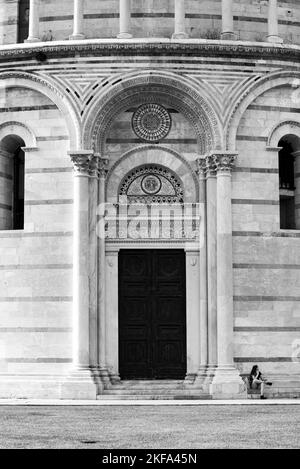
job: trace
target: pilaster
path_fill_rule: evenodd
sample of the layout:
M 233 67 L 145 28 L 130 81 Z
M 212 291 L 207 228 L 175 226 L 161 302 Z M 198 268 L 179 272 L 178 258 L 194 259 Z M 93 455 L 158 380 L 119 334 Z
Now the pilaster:
M 233 278 L 232 255 L 232 221 L 231 198 L 231 174 L 237 155 L 229 152 L 216 152 L 211 156 L 215 163 L 217 174 L 217 339 L 218 361 L 216 370 L 210 388 L 210 392 L 214 398 L 232 399 L 233 398 L 243 398 L 247 395 L 244 383 L 239 374 L 238 370 L 234 367 L 233 354 Z
M 97 386 L 92 376 L 92 369 L 90 351 L 90 342 L 92 338 L 90 334 L 90 289 L 89 276 L 90 272 L 89 255 L 89 224 L 90 220 L 89 213 L 89 184 L 90 178 L 94 176 L 97 168 L 97 161 L 92 151 L 77 151 L 69 153 L 74 169 L 74 230 L 73 237 L 74 241 L 73 250 L 73 371 L 71 374 L 61 386 L 61 398 L 66 399 L 95 399 L 97 394 Z

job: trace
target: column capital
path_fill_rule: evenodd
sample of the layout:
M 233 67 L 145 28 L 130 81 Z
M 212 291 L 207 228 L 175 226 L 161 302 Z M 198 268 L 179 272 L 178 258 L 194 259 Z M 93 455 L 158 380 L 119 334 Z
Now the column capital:
M 217 173 L 217 169 L 216 162 L 214 156 L 215 155 L 208 155 L 206 158 L 206 173 L 207 177 L 215 177 Z
M 109 161 L 108 158 L 103 157 L 96 153 L 95 155 L 94 155 L 97 161 L 97 173 L 99 178 L 103 178 L 105 179 L 108 173 L 108 165 Z
M 94 176 L 97 169 L 97 159 L 94 155 L 93 151 L 85 150 L 81 150 L 79 151 L 69 151 L 68 153 L 70 157 L 73 164 L 75 174 L 78 175 L 87 176 L 91 177 Z
M 205 177 L 206 175 L 207 170 L 207 166 L 206 157 L 204 156 L 196 159 L 196 171 L 199 177 Z
M 223 172 L 228 173 L 230 174 L 235 164 L 236 159 L 238 155 L 237 153 L 225 152 L 215 152 L 212 156 L 214 160 L 216 167 L 217 173 Z

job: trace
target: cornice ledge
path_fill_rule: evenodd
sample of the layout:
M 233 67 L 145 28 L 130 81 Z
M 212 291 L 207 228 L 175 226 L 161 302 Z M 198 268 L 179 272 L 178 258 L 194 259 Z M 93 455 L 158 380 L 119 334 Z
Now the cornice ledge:
M 104 39 L 77 41 L 59 41 L 43 43 L 17 44 L 0 47 L 0 59 L 15 57 L 35 57 L 35 55 L 42 52 L 49 57 L 69 53 L 80 53 L 84 55 L 85 53 L 98 52 L 103 55 L 115 53 L 119 55 L 137 55 L 140 53 L 151 55 L 161 55 L 162 51 L 172 54 L 191 53 L 195 56 L 205 56 L 216 55 L 252 57 L 254 55 L 256 59 L 267 60 L 265 59 L 279 56 L 288 58 L 292 57 L 300 59 L 300 46 L 294 45 L 265 43 L 221 41 L 195 40 L 187 40 L 173 41 L 169 39 L 134 39 L 126 41 L 113 39 L 103 40 Z

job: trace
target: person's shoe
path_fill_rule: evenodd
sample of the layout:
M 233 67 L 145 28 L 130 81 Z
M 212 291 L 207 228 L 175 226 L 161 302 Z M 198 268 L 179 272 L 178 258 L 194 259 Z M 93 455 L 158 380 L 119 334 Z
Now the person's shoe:
M 266 382 L 266 385 L 271 386 L 272 386 L 272 382 Z
M 262 395 L 261 397 L 260 395 L 260 399 L 268 399 L 266 397 Z

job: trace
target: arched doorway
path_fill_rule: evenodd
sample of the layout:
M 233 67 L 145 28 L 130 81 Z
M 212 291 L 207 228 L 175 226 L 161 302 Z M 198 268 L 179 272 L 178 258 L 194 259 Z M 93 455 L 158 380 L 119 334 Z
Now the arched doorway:
M 199 306 L 196 286 L 191 284 L 191 271 L 197 270 L 197 264 L 190 262 L 191 255 L 198 256 L 198 248 L 197 239 L 184 239 L 184 210 L 194 206 L 196 219 L 198 194 L 197 178 L 189 163 L 176 152 L 164 146 L 151 144 L 138 147 L 128 151 L 113 165 L 108 175 L 106 189 L 106 200 L 118 208 L 117 214 L 122 214 L 113 239 L 107 239 L 106 245 L 108 264 L 107 303 L 109 312 L 107 332 L 109 337 L 108 352 L 108 364 L 114 366 L 120 379 L 183 379 L 192 367 L 195 373 L 198 363 L 198 342 L 194 342 L 191 336 L 199 332 L 193 325 L 192 317 L 197 315 Z M 187 243 L 191 250 L 187 253 Z M 197 285 L 197 278 L 194 274 L 194 280 Z M 114 261 L 110 258 L 113 251 Z M 127 218 L 126 225 L 123 218 Z
M 183 228 L 181 216 L 185 194 L 182 182 L 176 173 L 164 166 L 154 163 L 149 163 L 134 168 L 123 178 L 119 187 L 119 203 L 126 201 L 129 226 L 135 211 L 137 216 L 144 212 L 144 217 L 127 230 L 127 235 L 140 240 L 150 237 L 152 244 L 150 249 L 129 249 L 121 249 L 118 256 L 119 269 L 119 372 L 121 379 L 184 379 L 186 374 L 186 284 L 185 253 L 183 249 L 153 249 L 153 241 L 164 238 L 180 236 Z M 176 232 L 178 221 L 180 233 Z

